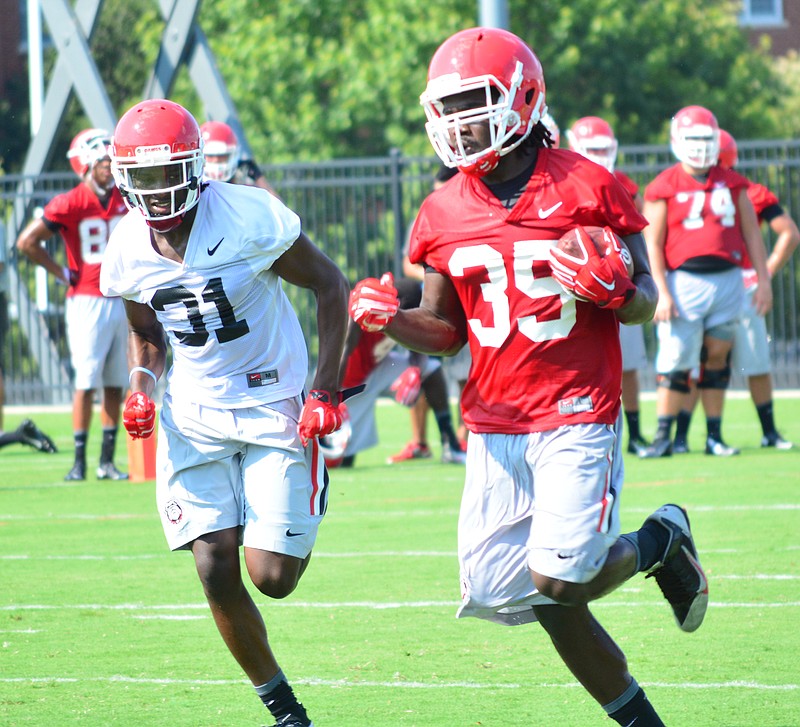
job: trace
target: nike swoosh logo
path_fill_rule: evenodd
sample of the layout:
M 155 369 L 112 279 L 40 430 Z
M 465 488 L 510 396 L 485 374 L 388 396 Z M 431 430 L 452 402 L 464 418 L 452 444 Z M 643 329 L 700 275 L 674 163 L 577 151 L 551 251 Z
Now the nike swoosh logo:
M 562 206 L 563 202 L 562 200 L 551 207 L 546 209 L 539 209 L 538 214 L 540 219 L 545 219 L 554 213 L 558 208 Z
M 303 532 L 292 532 L 291 529 L 287 529 L 286 532 L 286 536 L 289 537 L 295 537 L 305 535 L 305 533 Z
M 207 248 L 207 252 L 209 256 L 213 256 L 223 241 L 224 237 L 220 239 L 220 241 L 212 248 Z
M 590 272 L 593 278 L 603 287 L 611 293 L 615 288 L 615 284 L 613 282 L 609 284 L 604 281 L 600 278 L 593 272 Z

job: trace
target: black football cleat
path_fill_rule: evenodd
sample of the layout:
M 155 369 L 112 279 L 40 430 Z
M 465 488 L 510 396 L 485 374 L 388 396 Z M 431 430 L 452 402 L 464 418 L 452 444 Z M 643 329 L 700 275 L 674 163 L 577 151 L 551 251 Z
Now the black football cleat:
M 22 443 L 26 444 L 40 451 L 48 453 L 56 453 L 57 449 L 52 439 L 45 434 L 29 419 L 24 419 L 21 423 L 16 431 Z
M 129 479 L 129 475 L 118 470 L 112 462 L 108 462 L 106 463 L 100 463 L 96 471 L 96 476 L 98 480 L 112 480 L 116 481 Z

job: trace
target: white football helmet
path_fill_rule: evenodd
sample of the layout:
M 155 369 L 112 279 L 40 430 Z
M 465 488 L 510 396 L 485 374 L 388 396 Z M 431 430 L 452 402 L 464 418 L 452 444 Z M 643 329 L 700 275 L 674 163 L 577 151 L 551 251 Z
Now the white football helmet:
M 696 169 L 706 169 L 716 164 L 718 159 L 720 142 L 719 126 L 717 120 L 712 112 L 702 106 L 688 106 L 676 113 L 671 122 L 671 150 L 678 160 Z
M 187 212 L 198 203 L 204 162 L 202 137 L 196 120 L 185 108 L 169 100 L 152 99 L 141 102 L 130 109 L 120 119 L 114 133 L 111 151 L 112 171 L 118 187 L 128 207 L 140 211 L 151 228 L 164 233 L 178 226 Z
M 447 166 L 471 174 L 482 176 L 492 171 L 504 155 L 519 146 L 537 124 L 545 110 L 545 85 L 541 64 L 531 49 L 517 36 L 503 29 L 478 27 L 460 31 L 449 38 L 436 50 L 429 67 L 427 87 L 419 99 L 427 116 L 426 130 L 436 153 Z M 462 127 L 486 122 L 489 126 L 491 141 L 487 148 L 468 152 L 462 137 Z M 446 97 L 482 89 L 485 95 L 482 105 L 448 114 L 444 113 Z
M 604 167 L 610 172 L 614 172 L 618 149 L 618 142 L 610 125 L 600 117 L 591 116 L 578 119 L 567 132 L 570 149 Z
M 226 182 L 232 179 L 238 167 L 240 160 L 240 148 L 236 135 L 230 126 L 224 122 L 210 121 L 201 125 L 200 129 L 204 144 L 205 167 L 204 172 L 207 179 Z

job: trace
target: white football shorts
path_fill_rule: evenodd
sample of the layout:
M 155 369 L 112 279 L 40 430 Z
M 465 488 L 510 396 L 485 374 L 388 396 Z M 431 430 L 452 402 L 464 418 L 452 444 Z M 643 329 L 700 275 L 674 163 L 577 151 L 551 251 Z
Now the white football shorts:
M 704 333 L 710 329 L 728 324 L 734 326 L 740 316 L 744 299 L 744 290 L 741 271 L 738 267 L 721 272 L 696 274 L 678 270 L 667 272 L 667 283 L 678 311 L 678 317 L 657 324 L 658 350 L 656 361 L 656 372 L 663 374 L 692 369 L 699 367 Z
M 349 412 L 352 431 L 344 456 L 350 456 L 374 446 L 378 443 L 378 435 L 375 412 L 376 400 L 388 390 L 392 384 L 409 366 L 410 353 L 406 349 L 394 348 L 385 356 L 369 374 L 365 381 L 365 389 L 360 393 L 347 400 L 346 404 Z M 441 362 L 437 359 L 429 357 L 421 371 L 421 377 L 423 381 L 441 366 Z
M 195 539 L 204 534 L 234 527 L 240 527 L 243 546 L 304 558 L 310 553 L 327 506 L 328 475 L 316 438 L 303 448 L 296 430 L 303 402 L 297 397 L 270 404 L 239 409 L 217 409 L 195 404 L 176 410 L 168 393 L 163 399 L 158 436 L 156 498 L 162 524 L 170 550 L 188 548 Z
M 74 375 L 74 387 L 78 390 L 87 390 L 107 387 L 128 388 L 127 342 L 128 330 L 124 304 L 121 298 L 108 298 L 101 296 L 77 295 L 66 298 L 65 315 L 68 343 Z
M 620 341 L 622 357 L 622 370 L 627 371 L 643 369 L 648 367 L 649 363 L 647 358 L 644 337 L 644 330 L 642 325 L 620 325 Z
M 578 424 L 532 434 L 470 434 L 467 451 L 466 478 L 458 525 L 458 543 L 462 596 L 458 617 L 474 616 L 510 625 L 537 620 L 530 605 L 554 603 L 536 590 L 529 569 L 550 577 L 574 583 L 589 583 L 600 571 L 620 531 L 618 508 L 624 473 L 618 425 Z
M 736 329 L 732 352 L 731 369 L 747 377 L 771 373 L 771 360 L 769 346 L 769 340 L 765 318 L 757 313 L 753 303 L 753 297 L 757 286 L 746 287 L 745 300 L 741 317 Z

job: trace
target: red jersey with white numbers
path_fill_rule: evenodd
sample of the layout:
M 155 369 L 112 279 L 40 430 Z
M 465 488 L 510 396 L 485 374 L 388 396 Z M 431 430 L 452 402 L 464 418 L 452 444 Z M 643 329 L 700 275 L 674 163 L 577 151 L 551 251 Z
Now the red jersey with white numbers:
M 742 266 L 746 248 L 735 203 L 742 189 L 750 185 L 749 180 L 735 172 L 718 166 L 712 167 L 705 178 L 694 177 L 685 172 L 679 162 L 661 173 L 645 188 L 645 199 L 649 201 L 665 200 L 667 204 L 667 231 L 664 252 L 668 269 L 675 270 L 691 258 L 707 256 L 720 258 L 734 265 Z
M 474 432 L 521 433 L 550 430 L 563 425 L 590 422 L 611 424 L 616 421 L 620 403 L 621 369 L 618 323 L 615 313 L 575 299 L 552 278 L 548 260 L 550 247 L 567 231 L 577 225 L 610 226 L 621 236 L 641 231 L 648 223 L 637 211 L 629 194 L 607 171 L 579 155 L 565 149 L 540 149 L 534 170 L 519 201 L 507 210 L 483 182 L 471 175 L 459 174 L 425 199 L 412 232 L 410 258 L 415 263 L 423 262 L 451 279 L 468 321 L 468 339 L 473 363 L 461 398 L 464 422 Z
M 614 170 L 613 175 L 628 192 L 632 198 L 636 196 L 639 190 L 639 185 L 635 182 L 625 173 L 619 170 Z
M 111 231 L 128 211 L 118 190 L 114 187 L 111 191 L 107 206 L 103 206 L 95 193 L 86 184 L 81 183 L 70 191 L 56 196 L 44 208 L 43 218 L 51 229 L 56 225 L 65 243 L 69 268 L 78 274 L 77 284 L 68 287 L 67 296 L 81 295 L 102 296 L 99 286 L 101 264 Z
M 375 368 L 397 344 L 383 332 L 372 332 L 362 331 L 359 341 L 347 360 L 342 386 L 345 389 L 363 384 L 369 375 Z

